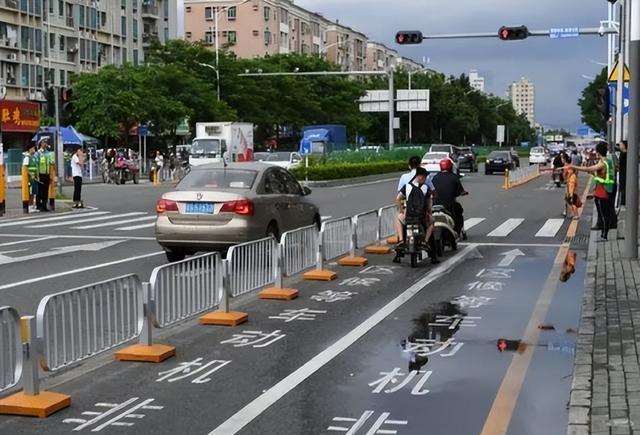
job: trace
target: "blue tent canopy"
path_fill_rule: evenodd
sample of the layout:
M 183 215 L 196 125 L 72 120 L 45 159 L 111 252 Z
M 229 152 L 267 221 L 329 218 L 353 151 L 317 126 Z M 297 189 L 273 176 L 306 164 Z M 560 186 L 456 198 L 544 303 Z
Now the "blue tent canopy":
M 60 130 L 62 135 L 63 145 L 75 145 L 80 146 L 83 144 L 83 140 L 80 133 L 79 133 L 72 127 L 61 127 Z M 39 132 L 31 139 L 36 143 L 40 138 L 45 137 L 53 137 L 56 132 L 56 127 L 47 127 Z

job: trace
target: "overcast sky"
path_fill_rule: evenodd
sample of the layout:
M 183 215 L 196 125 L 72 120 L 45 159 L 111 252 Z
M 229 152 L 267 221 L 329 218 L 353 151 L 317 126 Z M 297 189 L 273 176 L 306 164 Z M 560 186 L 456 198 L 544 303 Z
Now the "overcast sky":
M 577 104 L 581 91 L 588 82 L 582 75 L 595 76 L 601 67 L 590 61 L 606 62 L 607 50 L 606 38 L 584 36 L 579 38 L 556 40 L 540 37 L 519 41 L 505 42 L 498 39 L 454 40 L 428 41 L 419 46 L 402 47 L 399 51 L 404 55 L 419 61 L 424 57 L 430 58 L 430 68 L 450 74 L 458 75 L 476 68 L 486 79 L 486 90 L 503 97 L 509 83 L 522 77 L 532 80 L 536 86 L 536 119 L 547 128 L 565 127 L 574 131 L 580 123 L 580 113 Z M 599 21 L 607 18 L 607 2 L 603 0 L 295 0 L 296 4 L 319 13 L 331 20 L 339 19 L 341 23 L 363 32 L 372 40 L 380 41 L 391 47 L 400 48 L 393 42 L 396 30 L 421 30 L 426 34 L 497 31 L 501 25 L 525 25 L 536 30 L 554 27 L 599 27 Z

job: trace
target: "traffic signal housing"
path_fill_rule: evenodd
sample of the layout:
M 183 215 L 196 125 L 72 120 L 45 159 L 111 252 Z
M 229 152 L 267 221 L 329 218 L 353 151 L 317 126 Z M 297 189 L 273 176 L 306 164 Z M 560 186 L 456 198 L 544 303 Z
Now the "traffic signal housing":
M 396 35 L 396 43 L 400 45 L 407 45 L 418 44 L 422 43 L 423 39 L 423 35 L 421 31 L 399 31 Z
M 500 27 L 499 32 L 498 30 L 498 35 L 500 39 L 505 41 L 516 40 L 521 40 L 526 39 L 529 35 L 529 31 L 527 27 L 523 25 L 524 26 L 520 26 L 512 27 L 504 26 Z

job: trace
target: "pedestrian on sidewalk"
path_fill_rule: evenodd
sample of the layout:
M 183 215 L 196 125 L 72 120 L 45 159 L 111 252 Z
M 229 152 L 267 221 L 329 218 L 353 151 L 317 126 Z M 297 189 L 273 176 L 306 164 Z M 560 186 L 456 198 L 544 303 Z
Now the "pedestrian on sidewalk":
M 74 184 L 73 201 L 74 203 L 73 208 L 84 208 L 83 202 L 81 198 L 81 194 L 83 178 L 83 168 L 85 161 L 83 150 L 80 146 L 71 159 L 71 171 L 73 179 Z
M 594 229 L 601 230 L 601 240 L 607 240 L 608 232 L 611 227 L 609 208 L 609 201 L 615 200 L 612 196 L 614 184 L 614 171 L 613 162 L 607 158 L 608 144 L 605 142 L 601 142 L 596 145 L 596 150 L 599 158 L 599 162 L 594 165 L 586 167 L 572 166 L 574 170 L 593 174 L 593 193 L 598 215 L 598 226 Z
M 38 165 L 35 157 L 36 149 L 36 145 L 34 142 L 30 142 L 25 153 L 23 153 L 23 166 L 27 167 L 28 179 L 29 203 L 32 212 L 37 210 L 35 201 L 37 196 L 39 180 L 38 177 Z
M 159 181 L 163 181 L 163 176 L 164 158 L 161 152 L 158 150 L 156 153 L 155 162 L 156 166 L 156 170 L 158 174 L 158 179 Z
M 38 178 L 40 182 L 38 189 L 36 202 L 37 204 L 37 209 L 42 212 L 48 212 L 49 188 L 51 182 L 50 173 L 51 169 L 55 166 L 55 161 L 53 156 L 49 149 L 48 137 L 43 137 L 38 141 L 39 147 L 36 157 L 38 168 Z

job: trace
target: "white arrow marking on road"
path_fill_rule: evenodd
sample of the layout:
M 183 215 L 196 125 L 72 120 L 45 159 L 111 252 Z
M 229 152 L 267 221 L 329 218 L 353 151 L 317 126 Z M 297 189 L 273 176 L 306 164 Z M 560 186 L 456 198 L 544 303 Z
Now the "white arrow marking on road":
M 34 254 L 20 257 L 10 257 L 2 254 L 18 251 L 0 252 L 0 265 L 22 262 L 66 253 L 85 251 L 90 251 L 95 252 L 118 244 L 123 242 L 123 240 L 117 240 L 115 241 L 109 241 L 92 243 L 88 244 L 60 247 L 55 248 L 49 251 Z
M 525 254 L 520 250 L 516 248 L 510 251 L 500 254 L 505 256 L 502 260 L 498 265 L 498 267 L 506 267 L 510 266 L 515 259 L 519 256 L 525 256 Z

